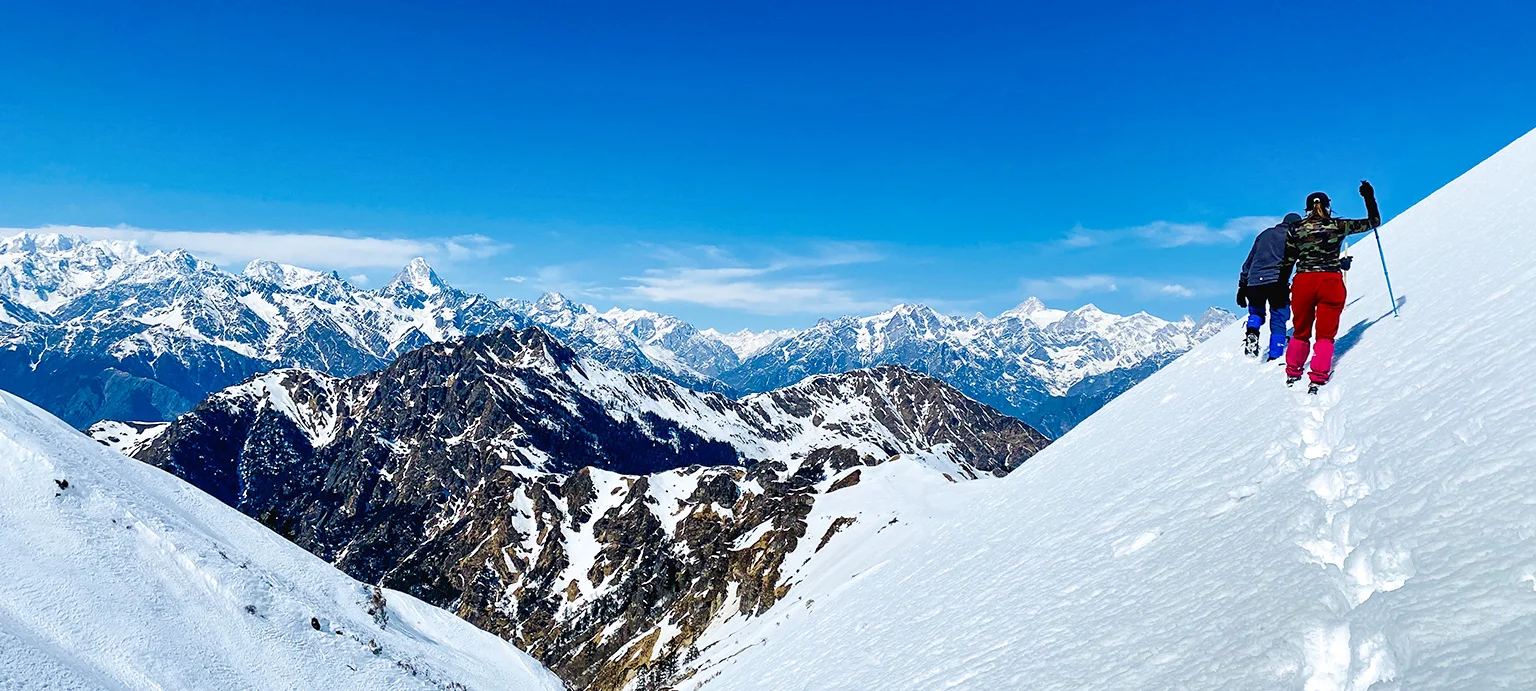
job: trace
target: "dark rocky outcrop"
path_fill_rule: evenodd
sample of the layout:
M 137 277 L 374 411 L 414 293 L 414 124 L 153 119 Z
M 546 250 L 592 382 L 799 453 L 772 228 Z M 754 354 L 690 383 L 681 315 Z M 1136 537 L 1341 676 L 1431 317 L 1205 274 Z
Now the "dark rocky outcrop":
M 766 612 L 792 588 L 784 560 L 809 538 L 819 550 L 853 519 L 807 537 L 807 517 L 824 492 L 852 487 L 862 470 L 898 459 L 942 463 L 945 472 L 967 477 L 1007 474 L 1047 442 L 1028 426 L 965 397 L 942 382 L 895 366 L 817 377 L 788 388 L 739 399 L 691 391 L 659 377 L 623 373 L 581 358 L 539 329 L 530 328 L 423 346 L 377 372 L 342 380 L 297 369 L 270 373 L 214 395 L 135 448 L 137 456 L 186 479 L 362 580 L 396 588 L 448 609 L 530 651 L 577 688 L 617 689 L 641 677 L 654 686 L 694 654 L 693 644 L 715 621 Z

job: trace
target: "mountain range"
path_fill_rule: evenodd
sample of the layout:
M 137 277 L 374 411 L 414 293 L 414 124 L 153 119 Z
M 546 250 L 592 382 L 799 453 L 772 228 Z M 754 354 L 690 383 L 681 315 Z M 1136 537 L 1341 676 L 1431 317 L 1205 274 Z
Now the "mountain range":
M 527 650 L 579 689 L 667 688 L 680 668 L 702 653 L 694 644 L 707 632 L 766 613 L 802 579 L 861 543 L 838 534 L 887 529 L 920 509 L 922 493 L 951 484 L 993 480 L 1014 470 L 1048 443 L 1045 436 L 934 378 L 894 365 L 812 377 L 785 388 L 740 397 L 695 391 L 657 375 L 619 371 L 573 350 L 537 326 L 424 346 L 371 373 L 343 379 L 308 370 L 280 369 L 217 393 L 170 423 L 98 423 L 89 432 L 101 442 L 175 474 L 361 580 L 394 588 L 448 609 Z
M 359 289 L 335 274 L 258 260 L 234 275 L 181 250 L 146 252 L 132 243 L 88 240 L 63 235 L 23 233 L 0 241 L 0 387 L 22 395 L 81 428 L 103 419 L 165 421 L 189 409 L 209 394 L 279 367 L 303 367 L 342 377 L 378 370 L 408 351 L 429 343 L 537 324 L 581 354 L 621 370 L 656 374 L 696 390 L 738 395 L 780 388 L 808 376 L 892 363 L 935 375 L 970 395 L 1055 436 L 1233 319 L 1230 314 L 1213 308 L 1198 320 L 1168 322 L 1143 313 L 1125 317 L 1106 314 L 1089 305 L 1070 312 L 1049 309 L 1034 298 L 995 318 L 945 316 L 923 305 L 901 305 L 875 316 L 822 320 L 810 329 L 722 334 L 650 311 L 613 309 L 603 313 L 553 292 L 535 301 L 490 298 L 449 287 L 424 260 L 416 259 L 378 290 Z

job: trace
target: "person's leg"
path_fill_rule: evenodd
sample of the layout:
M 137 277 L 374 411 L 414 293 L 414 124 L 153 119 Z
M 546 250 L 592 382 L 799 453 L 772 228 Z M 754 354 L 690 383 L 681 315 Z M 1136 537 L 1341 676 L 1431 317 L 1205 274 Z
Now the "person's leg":
M 1287 323 L 1290 319 L 1289 292 L 1282 284 L 1272 295 L 1269 318 L 1270 330 L 1270 336 L 1267 354 L 1269 360 L 1277 359 L 1283 356 L 1287 339 Z
M 1248 313 L 1246 325 L 1246 333 L 1251 334 L 1258 334 L 1265 321 L 1264 303 L 1261 301 L 1250 300 L 1248 304 Z
M 1309 354 L 1311 333 L 1314 317 L 1315 284 L 1314 274 L 1310 273 L 1297 274 L 1293 283 L 1290 302 L 1294 318 L 1294 329 L 1286 350 L 1286 370 L 1288 377 L 1300 377 Z
M 1250 333 L 1257 333 L 1265 322 L 1264 302 L 1262 298 L 1255 299 L 1257 296 L 1252 295 L 1249 289 L 1245 289 L 1244 294 L 1247 299 L 1248 307 L 1248 312 L 1246 324 L 1246 330 Z
M 1255 287 L 1249 286 L 1242 289 L 1241 294 L 1245 299 L 1248 311 L 1243 348 L 1245 356 L 1254 357 L 1259 356 L 1259 348 L 1261 328 L 1265 319 L 1265 303 L 1266 297 L 1263 286 Z
M 1347 299 L 1347 294 L 1341 274 L 1326 274 L 1329 278 L 1319 285 L 1315 332 L 1317 341 L 1313 351 L 1309 375 L 1312 382 L 1318 384 L 1325 384 L 1331 379 L 1334 350 L 1334 340 L 1337 333 L 1340 317 Z

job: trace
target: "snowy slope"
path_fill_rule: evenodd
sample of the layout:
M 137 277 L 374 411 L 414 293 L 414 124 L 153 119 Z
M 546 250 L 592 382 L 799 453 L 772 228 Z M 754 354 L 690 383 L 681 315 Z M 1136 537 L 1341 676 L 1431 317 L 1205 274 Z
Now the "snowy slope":
M 371 589 L 175 477 L 104 448 L 29 403 L 0 391 L 0 560 L 0 689 L 562 689 L 556 678 L 510 644 L 400 592 L 384 590 L 384 626 L 369 613 Z
M 1389 223 L 1381 230 L 1403 312 L 1394 320 L 1371 239 L 1359 246 L 1339 346 L 1337 378 L 1316 398 L 1284 387 L 1277 367 L 1242 358 L 1235 325 L 1120 397 L 1002 481 L 968 485 L 975 494 L 950 516 L 874 536 L 839 566 L 813 575 L 765 617 L 704 649 L 685 688 L 722 689 L 1343 689 L 1536 689 L 1536 425 L 1536 366 L 1526 343 L 1536 317 L 1536 134 L 1532 132 Z

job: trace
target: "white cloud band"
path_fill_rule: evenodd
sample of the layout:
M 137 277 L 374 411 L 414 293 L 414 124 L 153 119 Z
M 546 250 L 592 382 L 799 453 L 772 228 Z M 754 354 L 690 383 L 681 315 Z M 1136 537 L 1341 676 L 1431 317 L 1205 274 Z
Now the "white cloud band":
M 238 268 L 254 259 L 263 259 L 305 267 L 352 270 L 368 268 L 399 268 L 418 256 L 438 263 L 488 258 L 510 247 L 480 234 L 433 238 L 404 239 L 267 231 L 184 231 L 143 229 L 129 226 L 102 227 L 90 226 L 52 225 L 30 229 L 0 229 L 0 234 L 33 233 L 56 233 L 89 238 L 132 241 L 149 250 L 185 249 L 198 257 L 222 266 Z

